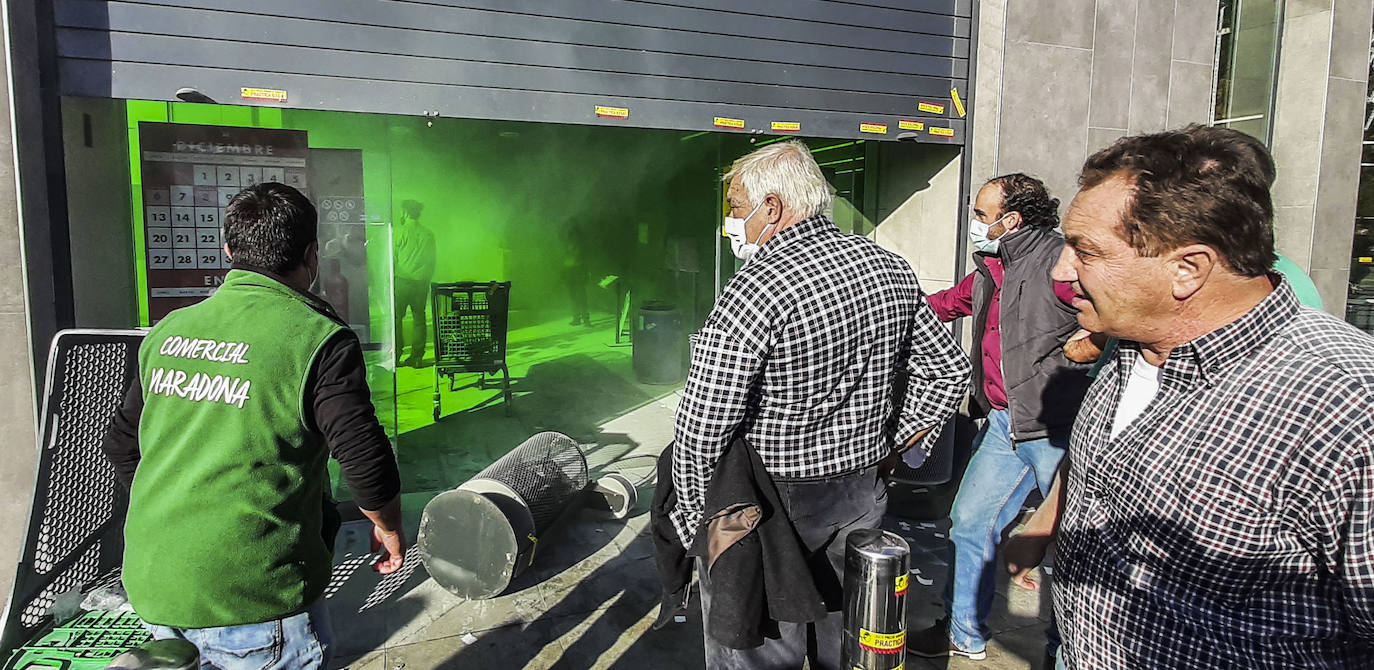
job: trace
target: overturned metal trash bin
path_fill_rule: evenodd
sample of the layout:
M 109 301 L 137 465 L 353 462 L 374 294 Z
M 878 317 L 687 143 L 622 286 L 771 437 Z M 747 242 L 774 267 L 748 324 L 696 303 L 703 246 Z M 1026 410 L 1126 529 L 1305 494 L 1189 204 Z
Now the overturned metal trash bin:
M 844 632 L 842 652 L 842 667 L 858 670 L 896 670 L 904 665 L 906 645 L 906 609 L 910 559 L 910 547 L 904 539 L 890 532 L 866 529 L 851 532 L 846 539 L 844 586 Z
M 545 431 L 530 438 L 457 489 L 440 494 L 427 504 L 422 517 L 416 546 L 430 576 L 448 591 L 467 599 L 484 599 L 500 595 L 533 561 L 542 535 L 571 505 L 588 483 L 588 468 L 584 454 L 575 440 L 559 433 Z

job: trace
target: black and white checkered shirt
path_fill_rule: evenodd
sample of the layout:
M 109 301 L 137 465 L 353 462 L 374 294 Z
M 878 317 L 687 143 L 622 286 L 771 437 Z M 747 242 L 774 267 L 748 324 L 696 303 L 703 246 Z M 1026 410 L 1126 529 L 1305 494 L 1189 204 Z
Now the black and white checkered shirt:
M 1159 394 L 1114 440 L 1110 437 L 1114 413 L 1140 349 L 1127 341 L 1087 394 L 1072 434 L 1066 507 L 1061 518 L 1054 599 L 1064 644 L 1063 654 L 1069 668 L 1374 668 L 1374 375 L 1374 339 L 1329 315 L 1301 306 L 1284 281 L 1266 299 L 1239 320 L 1173 350 L 1161 369 Z
M 966 391 L 972 365 L 923 299 L 916 277 L 905 260 L 861 236 L 845 234 L 824 217 L 814 217 L 780 231 L 726 285 L 701 331 L 695 336 L 690 372 L 676 417 L 673 479 L 680 505 L 670 516 L 684 544 L 691 544 L 714 465 L 736 433 L 741 429 L 772 475 L 781 479 L 821 478 L 855 471 L 874 464 L 890 453 L 896 440 L 903 444 L 923 429 L 935 428 L 917 447 L 927 451 Z M 894 381 L 900 370 L 910 374 L 910 382 L 900 389 Z

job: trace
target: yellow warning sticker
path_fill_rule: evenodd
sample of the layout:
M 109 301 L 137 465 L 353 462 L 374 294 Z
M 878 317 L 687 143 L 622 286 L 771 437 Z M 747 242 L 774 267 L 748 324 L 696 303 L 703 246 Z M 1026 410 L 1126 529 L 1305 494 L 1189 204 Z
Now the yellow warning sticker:
M 966 111 L 958 91 L 957 88 L 951 88 L 951 98 L 955 106 L 956 111 L 960 117 L 966 117 Z
M 861 123 L 859 128 L 861 132 L 879 134 L 885 134 L 887 131 L 887 124 L 871 123 Z
M 924 129 L 924 121 L 910 120 L 903 119 L 899 121 L 899 128 L 903 130 L 908 130 L 919 131 Z
M 248 100 L 259 100 L 281 102 L 287 101 L 287 90 L 241 87 L 241 98 Z
M 903 652 L 905 644 L 905 631 L 893 633 L 877 633 L 860 628 L 860 647 L 866 650 L 881 654 L 894 654 Z
M 952 128 L 936 127 L 931 127 L 929 130 L 929 134 L 937 136 L 948 137 L 954 137 L 955 132 Z
M 908 589 L 908 583 L 909 579 L 907 574 L 901 574 L 896 577 L 895 590 L 895 595 L 902 596 L 906 594 Z
M 771 130 L 777 132 L 798 132 L 800 129 L 800 122 L 785 122 L 773 121 L 771 124 Z
M 623 108 L 597 105 L 595 109 L 596 116 L 606 118 L 613 118 L 626 119 L 629 115 L 629 108 Z
M 941 104 L 922 101 L 918 105 L 918 110 L 922 112 L 936 114 L 943 114 L 945 111 L 945 106 Z
M 1364 263 L 1374 263 L 1374 257 L 1370 257 L 1366 256 L 1367 257 L 1359 257 L 1357 262 Z
M 740 119 L 721 117 L 714 117 L 714 126 L 723 128 L 744 129 L 746 124 L 744 120 Z

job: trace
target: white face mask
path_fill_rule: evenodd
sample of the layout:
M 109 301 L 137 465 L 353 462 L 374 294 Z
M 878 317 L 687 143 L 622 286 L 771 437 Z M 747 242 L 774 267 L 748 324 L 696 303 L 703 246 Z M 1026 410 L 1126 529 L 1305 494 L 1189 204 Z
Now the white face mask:
M 975 248 L 979 251 L 990 254 L 995 254 L 998 252 L 1001 238 L 995 239 L 989 239 L 987 236 L 990 228 L 1001 222 L 1008 214 L 1001 218 L 991 224 L 984 223 L 975 218 L 970 223 L 969 237 Z
M 771 224 L 761 231 L 758 238 L 753 243 L 747 242 L 746 223 L 762 206 L 761 202 L 749 215 L 743 218 L 729 217 L 724 218 L 724 232 L 731 242 L 732 252 L 737 258 L 748 262 L 760 248 L 759 242 Z

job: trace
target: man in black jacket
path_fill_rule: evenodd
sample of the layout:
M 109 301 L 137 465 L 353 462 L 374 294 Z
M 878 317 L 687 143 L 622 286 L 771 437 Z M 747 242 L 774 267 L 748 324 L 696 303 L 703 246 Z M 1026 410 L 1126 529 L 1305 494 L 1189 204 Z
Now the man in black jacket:
M 981 661 L 989 633 L 986 624 L 994 594 L 994 555 L 1003 529 L 1013 522 L 1027 494 L 1036 486 L 1047 493 L 1067 446 L 1069 432 L 1090 381 L 1084 365 L 1069 360 L 1063 353 L 1064 343 L 1078 330 L 1071 287 L 1050 278 L 1050 273 L 1065 245 L 1058 230 L 1058 200 L 1050 197 L 1041 180 L 1019 173 L 994 178 L 978 191 L 970 231 L 976 269 L 952 288 L 928 296 L 933 309 L 943 321 L 974 316 L 974 409 L 988 418 L 974 440 L 974 452 L 951 510 L 951 571 L 945 595 L 947 618 L 910 637 L 908 651 L 923 657 L 961 656 Z

